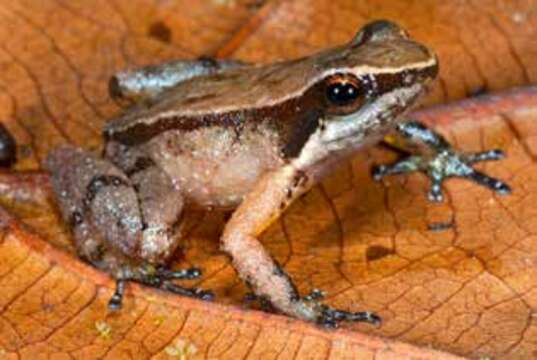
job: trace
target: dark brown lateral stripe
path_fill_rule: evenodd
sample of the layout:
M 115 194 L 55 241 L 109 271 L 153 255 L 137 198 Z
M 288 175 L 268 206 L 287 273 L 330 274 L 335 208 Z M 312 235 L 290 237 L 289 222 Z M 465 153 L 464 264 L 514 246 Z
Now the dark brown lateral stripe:
M 200 118 L 196 117 L 188 117 L 178 116 L 158 118 L 155 122 L 149 125 L 144 123 L 138 123 L 123 130 L 118 132 L 104 132 L 105 140 L 112 140 L 117 141 L 123 144 L 132 146 L 146 143 L 154 137 L 169 130 L 174 130 L 191 131 L 200 128 L 216 125 L 228 127 L 233 126 L 238 127 L 242 120 L 241 112 L 237 111 L 223 116 L 220 114 L 212 114 L 206 115 Z
M 312 134 L 316 131 L 319 126 L 319 120 L 321 116 L 321 112 L 316 110 L 311 110 L 305 113 L 302 120 L 297 125 L 293 130 L 290 137 L 287 142 L 282 149 L 282 153 L 286 159 L 297 157 L 305 144 Z

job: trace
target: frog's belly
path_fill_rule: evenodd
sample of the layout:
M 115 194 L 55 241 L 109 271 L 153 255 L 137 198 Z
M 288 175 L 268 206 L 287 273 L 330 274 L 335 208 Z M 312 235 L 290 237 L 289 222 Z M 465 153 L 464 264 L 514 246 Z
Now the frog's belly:
M 282 161 L 279 157 L 279 149 L 276 136 L 266 129 L 258 128 L 255 132 L 243 131 L 238 138 L 236 133 L 227 129 L 211 128 L 198 131 L 193 131 L 186 134 L 170 132 L 163 135 L 164 140 L 150 144 L 152 157 L 172 179 L 177 190 L 183 193 L 187 201 L 199 206 L 211 208 L 228 208 L 237 206 L 252 188 L 263 173 L 280 165 Z

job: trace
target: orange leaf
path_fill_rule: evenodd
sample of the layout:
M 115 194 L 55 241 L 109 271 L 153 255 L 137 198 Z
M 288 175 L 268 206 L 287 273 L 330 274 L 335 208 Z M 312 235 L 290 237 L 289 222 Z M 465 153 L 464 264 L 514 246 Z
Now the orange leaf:
M 119 111 L 107 96 L 107 77 L 123 68 L 175 58 L 213 54 L 263 62 L 300 56 L 330 45 L 347 41 L 367 19 L 383 17 L 398 21 L 418 39 L 437 49 L 441 64 L 440 80 L 429 96 L 429 103 L 464 97 L 483 90 L 495 90 L 536 81 L 537 69 L 534 41 L 537 29 L 530 3 L 501 2 L 379 1 L 273 0 L 260 5 L 255 1 L 158 1 L 126 0 L 81 2 L 13 0 L 0 3 L 0 115 L 19 143 L 19 160 L 16 169 L 27 173 L 0 173 L 0 203 L 11 212 L 0 214 L 3 236 L 0 245 L 0 357 L 14 357 L 137 358 L 181 356 L 230 358 L 286 355 L 293 358 L 450 358 L 449 354 L 434 352 L 430 347 L 472 357 L 522 359 L 537 357 L 533 316 L 537 302 L 534 284 L 537 260 L 534 230 L 537 213 L 534 209 L 537 93 L 534 88 L 424 111 L 419 115 L 447 135 L 461 149 L 475 151 L 499 146 L 507 151 L 507 160 L 482 166 L 488 173 L 506 180 L 515 188 L 512 196 L 500 197 L 460 179 L 448 182 L 448 201 L 440 205 L 428 204 L 424 195 L 427 184 L 421 175 L 386 179 L 382 184 L 370 181 L 370 165 L 394 157 L 379 148 L 362 153 L 295 204 L 263 237 L 264 246 L 284 265 L 303 293 L 317 287 L 328 292 L 328 302 L 348 310 L 375 310 L 385 319 L 382 328 L 347 323 L 344 330 L 326 331 L 295 320 L 248 309 L 242 300 L 246 289 L 237 278 L 227 258 L 218 251 L 218 237 L 224 223 L 224 215 L 190 213 L 191 230 L 173 266 L 198 265 L 206 271 L 198 286 L 216 290 L 217 303 L 205 303 L 131 285 L 122 312 L 110 315 L 105 308 L 113 285 L 107 276 L 81 263 L 74 253 L 66 227 L 58 220 L 45 175 L 39 172 L 39 163 L 51 148 L 67 141 L 95 150 L 101 145 L 100 130 L 104 122 Z M 433 223 L 451 223 L 454 227 L 437 233 L 427 229 Z

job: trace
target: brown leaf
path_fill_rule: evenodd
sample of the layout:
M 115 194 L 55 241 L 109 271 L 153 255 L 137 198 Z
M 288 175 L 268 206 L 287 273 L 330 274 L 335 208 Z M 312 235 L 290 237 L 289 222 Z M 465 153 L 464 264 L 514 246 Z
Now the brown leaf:
M 155 354 L 165 357 L 196 348 L 198 356 L 268 358 L 281 354 L 295 358 L 354 358 L 449 357 L 424 349 L 430 346 L 473 357 L 525 359 L 537 356 L 533 315 L 537 300 L 533 287 L 537 261 L 534 231 L 535 143 L 536 89 L 532 89 L 495 98 L 487 98 L 421 113 L 422 118 L 439 126 L 462 150 L 476 150 L 499 146 L 507 150 L 508 160 L 482 166 L 488 173 L 508 180 L 515 190 L 511 197 L 498 197 L 472 184 L 456 180 L 448 182 L 448 202 L 437 206 L 425 201 L 426 180 L 420 175 L 388 179 L 381 184 L 370 181 L 369 166 L 394 156 L 376 148 L 358 156 L 297 203 L 263 237 L 264 244 L 294 278 L 303 294 L 316 286 L 329 292 L 328 302 L 350 310 L 376 310 L 385 320 L 379 330 L 366 325 L 346 325 L 346 330 L 328 332 L 287 318 L 244 309 L 244 289 L 225 256 L 218 252 L 218 237 L 224 222 L 224 215 L 191 213 L 191 231 L 174 265 L 200 265 L 206 272 L 199 285 L 217 291 L 217 304 L 203 303 L 131 285 L 124 309 L 119 315 L 108 314 L 105 307 L 113 285 L 106 276 L 80 263 L 74 254 L 66 228 L 58 219 L 43 173 L 0 174 L 0 202 L 29 228 L 2 213 L 4 239 L 0 245 L 0 352 L 24 357 L 47 356 L 86 358 L 145 358 Z M 494 90 L 535 81 L 537 70 L 534 41 L 536 15 L 529 2 L 452 2 L 328 1 L 321 0 L 269 1 L 257 9 L 255 1 L 47 1 L 14 0 L 0 3 L 0 114 L 20 144 L 18 170 L 38 170 L 40 161 L 53 146 L 68 141 L 93 149 L 100 147 L 100 127 L 118 110 L 106 95 L 107 78 L 118 69 L 172 58 L 214 54 L 263 61 L 299 56 L 348 39 L 367 19 L 384 17 L 396 20 L 438 51 L 442 67 L 440 85 L 432 92 L 430 102 L 463 97 L 480 89 Z M 453 223 L 453 228 L 437 232 L 426 230 L 433 223 Z M 396 340 L 365 336 L 362 331 Z M 419 346 L 404 345 L 400 340 Z
M 0 282 L 2 289 L 0 300 L 0 350 L 5 359 L 17 355 L 23 358 L 39 355 L 43 357 L 106 358 L 169 358 L 181 351 L 191 351 L 195 359 L 204 354 L 209 358 L 224 358 L 235 359 L 247 356 L 252 359 L 275 357 L 279 354 L 289 358 L 336 358 L 385 359 L 402 357 L 425 359 L 456 359 L 454 357 L 431 350 L 415 348 L 393 340 L 386 340 L 346 331 L 325 331 L 308 324 L 278 316 L 174 296 L 133 285 L 133 296 L 118 315 L 107 312 L 107 302 L 111 294 L 109 278 L 23 229 L 2 210 L 0 217 L 2 224 L 2 239 L 0 243 Z
M 385 319 L 382 327 L 346 324 L 347 332 L 324 332 L 308 325 L 282 317 L 246 310 L 243 299 L 246 289 L 237 279 L 227 259 L 217 249 L 222 223 L 221 216 L 192 214 L 192 233 L 185 239 L 183 260 L 178 259 L 176 266 L 198 265 L 205 269 L 205 276 L 197 285 L 216 290 L 219 304 L 232 302 L 232 307 L 195 301 L 132 285 L 123 310 L 119 315 L 106 314 L 106 304 L 114 285 L 106 276 L 79 263 L 64 233 L 47 198 L 46 176 L 38 174 L 19 175 L 3 174 L 0 180 L 4 205 L 49 241 L 44 241 L 23 231 L 15 222 L 2 216 L 7 227 L 1 252 L 0 282 L 4 290 L 2 314 L 6 322 L 0 344 L 10 351 L 54 344 L 60 352 L 68 350 L 60 343 L 77 334 L 74 348 L 79 351 L 114 351 L 136 345 L 142 347 L 136 354 L 148 356 L 176 343 L 180 339 L 193 342 L 197 348 L 228 349 L 233 353 L 245 351 L 254 359 L 257 350 L 294 354 L 298 351 L 311 351 L 324 357 L 339 349 L 341 338 L 361 342 L 360 331 L 476 357 L 523 359 L 537 355 L 532 318 L 537 301 L 533 280 L 537 271 L 537 238 L 533 235 L 536 213 L 534 203 L 536 168 L 534 163 L 537 108 L 537 89 L 530 88 L 497 97 L 484 98 L 421 112 L 419 118 L 434 124 L 462 149 L 472 151 L 499 146 L 506 150 L 508 159 L 482 166 L 489 174 L 508 180 L 515 190 L 512 196 L 497 196 L 485 189 L 461 180 L 447 182 L 448 201 L 442 205 L 428 203 L 425 197 L 426 181 L 419 175 L 389 179 L 383 183 L 374 183 L 369 176 L 370 164 L 391 158 L 384 150 L 374 149 L 360 155 L 291 207 L 280 222 L 271 227 L 263 239 L 264 244 L 292 275 L 302 293 L 318 287 L 328 292 L 328 302 L 352 310 L 369 309 L 377 312 Z M 173 318 L 161 345 L 146 349 L 136 341 L 155 331 L 162 331 L 159 318 Z M 372 354 L 383 350 L 353 343 L 350 347 Z M 433 223 L 448 223 L 452 226 L 442 232 L 427 229 Z M 113 329 L 98 336 L 95 326 L 107 324 Z M 400 346 L 374 339 L 382 349 Z M 278 341 L 266 336 L 277 332 Z M 105 342 L 110 336 L 117 341 Z

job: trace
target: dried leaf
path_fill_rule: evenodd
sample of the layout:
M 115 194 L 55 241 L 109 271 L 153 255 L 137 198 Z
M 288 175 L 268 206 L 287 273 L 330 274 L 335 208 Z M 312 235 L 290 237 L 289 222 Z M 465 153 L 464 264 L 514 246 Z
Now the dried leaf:
M 205 303 L 130 285 L 123 312 L 110 315 L 105 307 L 114 285 L 107 276 L 81 263 L 75 256 L 67 230 L 58 218 L 45 175 L 39 172 L 39 163 L 51 148 L 67 141 L 92 149 L 99 149 L 101 125 L 119 111 L 107 95 L 107 78 L 119 69 L 175 58 L 212 54 L 262 61 L 300 56 L 330 45 L 347 41 L 366 20 L 382 17 L 398 21 L 417 38 L 437 49 L 441 64 L 441 78 L 427 101 L 435 103 L 536 81 L 537 73 L 535 50 L 536 18 L 531 2 L 478 1 L 327 1 L 323 0 L 259 1 L 45 1 L 13 0 L 0 4 L 0 64 L 0 115 L 7 127 L 15 134 L 20 148 L 17 170 L 32 171 L 26 174 L 0 173 L 0 202 L 16 219 L 4 212 L 0 217 L 3 236 L 0 245 L 0 357 L 12 357 L 137 358 L 181 356 L 217 358 L 275 358 L 279 354 L 294 358 L 451 358 L 448 354 L 427 350 L 431 347 L 475 358 L 528 359 L 536 356 L 534 314 L 537 301 L 534 282 L 537 266 L 535 182 L 537 92 L 534 88 L 422 112 L 420 117 L 435 125 L 462 149 L 471 151 L 500 146 L 508 152 L 507 160 L 480 166 L 491 174 L 507 180 L 515 188 L 512 196 L 500 197 L 465 181 L 448 181 L 448 201 L 440 205 L 428 204 L 424 195 L 427 184 L 422 176 L 414 175 L 373 183 L 369 175 L 370 164 L 393 159 L 393 154 L 375 148 L 357 156 L 297 203 L 263 236 L 263 243 L 291 274 L 303 294 L 315 287 L 327 291 L 329 303 L 351 310 L 375 310 L 385 319 L 382 328 L 348 324 L 344 330 L 326 331 L 301 322 L 248 309 L 242 298 L 246 291 L 225 256 L 218 251 L 218 239 L 225 215 L 191 213 L 191 229 L 173 266 L 198 265 L 206 271 L 198 285 L 217 291 L 217 303 Z

